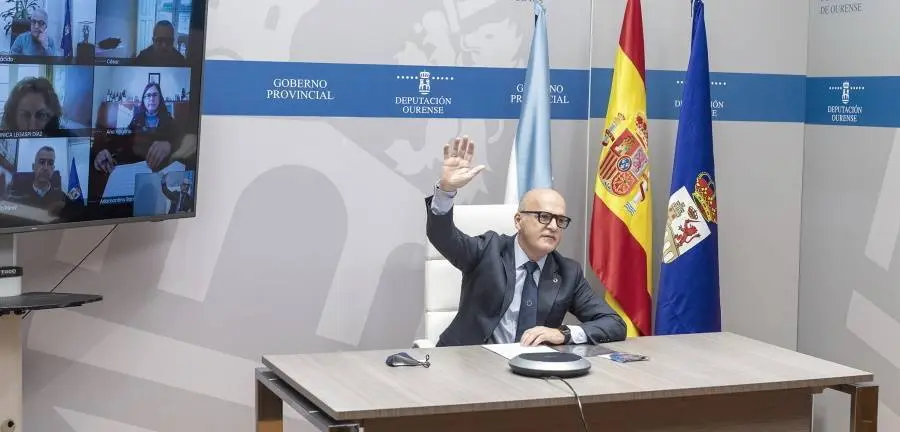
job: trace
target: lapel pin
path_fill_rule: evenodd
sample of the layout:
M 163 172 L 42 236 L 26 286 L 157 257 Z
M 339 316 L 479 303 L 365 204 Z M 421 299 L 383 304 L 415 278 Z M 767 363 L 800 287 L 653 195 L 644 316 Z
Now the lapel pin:
M 559 277 L 558 275 L 554 275 L 553 280 L 554 283 L 558 283 L 559 281 Z

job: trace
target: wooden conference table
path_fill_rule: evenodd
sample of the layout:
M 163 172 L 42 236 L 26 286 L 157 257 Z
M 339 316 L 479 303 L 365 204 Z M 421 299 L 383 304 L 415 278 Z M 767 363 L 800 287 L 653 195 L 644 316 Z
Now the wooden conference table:
M 576 398 L 565 382 L 513 375 L 505 357 L 479 346 L 422 349 L 363 351 L 292 355 L 266 355 L 256 374 L 256 431 L 263 432 L 283 431 L 282 400 L 322 431 L 344 432 L 461 431 L 584 431 Z M 851 432 L 876 431 L 878 387 L 870 384 L 872 374 L 730 333 L 708 333 L 687 335 L 642 337 L 604 345 L 610 349 L 646 355 L 650 360 L 621 364 L 602 357 L 589 357 L 593 367 L 587 376 L 566 379 L 579 396 L 586 421 L 592 431 L 618 431 L 690 432 L 707 431 L 751 432 L 811 431 L 813 395 L 829 388 L 850 394 Z M 401 350 L 420 360 L 429 353 L 431 367 L 387 367 L 385 358 Z

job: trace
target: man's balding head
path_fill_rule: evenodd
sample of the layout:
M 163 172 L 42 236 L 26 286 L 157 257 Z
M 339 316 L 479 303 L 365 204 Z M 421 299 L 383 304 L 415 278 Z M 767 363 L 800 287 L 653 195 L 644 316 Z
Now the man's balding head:
M 518 234 L 519 244 L 532 260 L 536 260 L 556 249 L 562 237 L 562 230 L 568 226 L 569 219 L 566 215 L 566 206 L 564 198 L 555 190 L 547 188 L 529 190 L 520 201 L 519 210 L 515 216 L 515 224 Z
M 552 206 L 560 206 L 558 214 L 565 214 L 565 200 L 556 190 L 548 188 L 540 188 L 538 189 L 532 189 L 525 193 L 519 205 L 519 211 L 535 210 L 535 208 L 543 205 Z

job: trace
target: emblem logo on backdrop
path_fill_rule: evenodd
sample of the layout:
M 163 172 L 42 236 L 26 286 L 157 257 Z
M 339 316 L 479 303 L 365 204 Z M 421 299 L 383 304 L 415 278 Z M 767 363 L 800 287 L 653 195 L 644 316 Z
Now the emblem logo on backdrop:
M 426 71 L 419 72 L 419 93 L 422 95 L 428 95 L 430 92 L 430 72 Z
M 452 105 L 452 97 L 440 94 L 432 96 L 433 86 L 437 86 L 437 90 L 441 90 L 439 83 L 454 81 L 455 77 L 447 75 L 438 75 L 424 69 L 413 75 L 397 75 L 395 79 L 403 81 L 408 81 L 414 84 L 409 93 L 415 92 L 419 95 L 395 96 L 395 105 L 400 107 L 401 114 L 412 115 L 435 115 L 442 116 L 447 114 L 446 108 Z
M 863 106 L 853 103 L 854 96 L 860 92 L 865 90 L 865 86 L 853 85 L 848 79 L 837 85 L 828 86 L 828 91 L 833 95 L 828 99 L 834 102 L 826 107 L 827 112 L 830 116 L 830 120 L 834 123 L 858 123 L 863 112 Z

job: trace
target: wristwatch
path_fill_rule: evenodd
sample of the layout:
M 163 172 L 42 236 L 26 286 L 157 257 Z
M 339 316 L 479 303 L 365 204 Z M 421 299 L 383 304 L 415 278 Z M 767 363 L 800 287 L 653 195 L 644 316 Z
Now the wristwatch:
M 563 325 L 557 329 L 562 333 L 564 337 L 564 341 L 563 344 L 569 344 L 571 341 L 571 332 L 568 326 L 564 325 Z

